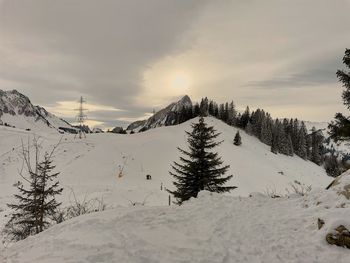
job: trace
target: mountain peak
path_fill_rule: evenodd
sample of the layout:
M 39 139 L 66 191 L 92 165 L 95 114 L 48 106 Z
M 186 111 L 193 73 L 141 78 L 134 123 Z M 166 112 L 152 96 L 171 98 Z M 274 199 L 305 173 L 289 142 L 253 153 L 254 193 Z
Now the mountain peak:
M 192 108 L 192 102 L 189 96 L 187 95 L 186 95 L 176 102 L 171 103 L 171 104 L 157 112 L 148 119 L 143 121 L 137 121 L 130 124 L 127 128 L 127 130 L 135 130 L 133 129 L 142 130 L 147 130 L 147 129 L 159 127 L 164 126 L 174 125 L 176 121 L 177 115 L 178 112 L 183 108 Z

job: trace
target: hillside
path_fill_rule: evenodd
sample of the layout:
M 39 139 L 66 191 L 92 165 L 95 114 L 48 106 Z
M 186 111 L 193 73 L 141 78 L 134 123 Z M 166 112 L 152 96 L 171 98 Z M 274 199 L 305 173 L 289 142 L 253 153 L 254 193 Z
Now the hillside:
M 128 205 L 132 201 L 142 202 L 147 196 L 147 205 L 163 205 L 168 203 L 168 193 L 159 190 L 162 183 L 164 187 L 171 189 L 173 180 L 168 173 L 171 163 L 179 158 L 178 146 L 185 147 L 186 143 L 185 131 L 191 130 L 190 125 L 195 119 L 179 125 L 152 129 L 147 132 L 129 135 L 109 134 L 89 134 L 86 140 L 74 140 L 74 135 L 65 135 L 61 144 L 55 156 L 56 169 L 61 172 L 60 180 L 65 188 L 64 198 L 67 202 L 72 187 L 77 194 L 81 196 L 87 193 L 94 196 L 104 196 L 105 200 L 112 204 Z M 232 140 L 237 129 L 227 125 L 217 119 L 209 117 L 205 120 L 221 132 L 220 139 L 225 141 L 217 148 L 225 163 L 231 165 L 229 172 L 235 176 L 230 183 L 239 187 L 231 194 L 246 196 L 253 192 L 274 192 L 278 194 L 286 193 L 286 189 L 291 189 L 291 184 L 296 180 L 308 186 L 319 187 L 326 187 L 331 180 L 322 168 L 309 161 L 305 161 L 300 158 L 271 153 L 269 147 L 263 144 L 256 138 L 248 135 L 241 130 L 243 145 L 239 147 L 233 145 Z M 18 130 L 7 129 L 3 126 L 0 130 L 0 137 L 5 139 L 0 139 L 0 186 L 2 190 L 0 194 L 0 208 L 4 208 L 5 204 L 13 193 L 12 184 L 20 179 L 18 172 L 21 162 L 19 157 L 21 140 L 27 141 L 29 133 Z M 58 135 L 41 133 L 44 148 L 48 149 L 60 140 Z M 153 177 L 151 181 L 144 180 L 148 173 Z M 122 169 L 122 177 L 118 176 Z
M 39 131 L 43 129 L 48 130 L 57 130 L 61 127 L 65 128 L 72 129 L 72 126 L 67 122 L 48 112 L 42 107 L 33 105 L 28 97 L 22 94 L 15 90 L 8 91 L 4 91 L 0 90 L 0 125 L 4 125 L 21 129 L 26 129 L 35 131 Z
M 73 135 L 65 134 L 55 156 L 55 163 L 60 174 L 59 179 L 64 191 L 59 199 L 65 207 L 74 201 L 74 194 L 79 201 L 95 198 L 103 199 L 108 208 L 129 207 L 134 205 L 157 206 L 167 206 L 169 194 L 164 190 L 173 188 L 172 183 L 173 179 L 168 173 L 171 162 L 178 160 L 179 154 L 177 147 L 186 147 L 186 138 L 185 131 L 189 131 L 192 122 L 199 121 L 194 119 L 179 125 L 156 128 L 146 132 L 127 135 L 104 133 L 87 135 L 87 139 L 75 140 Z M 255 192 L 283 195 L 292 192 L 292 183 L 297 180 L 306 186 L 310 186 L 314 189 L 325 188 L 331 181 L 323 169 L 313 163 L 300 158 L 271 153 L 269 147 L 261 143 L 257 138 L 247 135 L 243 130 L 241 133 L 243 144 L 239 147 L 233 145 L 232 140 L 237 129 L 211 117 L 207 117 L 206 121 L 209 125 L 213 125 L 221 134 L 219 138 L 223 143 L 217 149 L 226 164 L 232 165 L 229 172 L 234 175 L 233 179 L 228 183 L 239 187 L 226 196 L 235 197 L 239 196 L 246 197 Z M 21 139 L 25 142 L 32 136 L 32 132 L 0 126 L 0 230 L 8 218 L 4 217 L 10 212 L 5 204 L 11 202 L 15 189 L 12 184 L 21 179 L 17 172 L 21 166 Z M 42 144 L 42 151 L 51 149 L 60 139 L 59 134 L 42 131 L 35 135 L 40 136 Z M 115 213 L 122 216 L 124 209 L 108 211 L 108 224 L 120 224 L 125 221 L 114 218 Z M 271 202 L 271 207 L 267 207 L 265 213 L 268 209 L 277 210 L 283 208 Z M 151 209 L 145 211 L 145 220 L 155 220 L 146 216 L 156 211 Z M 239 203 L 241 199 L 223 199 L 228 203 Z M 253 210 L 269 199 L 264 199 L 251 207 Z M 98 226 L 101 219 L 90 219 L 83 217 L 90 222 L 95 222 Z M 249 206 L 249 199 L 244 199 L 242 206 Z M 223 220 L 220 216 L 215 219 L 218 225 Z M 175 208 L 175 210 L 169 210 L 171 214 L 177 211 L 186 208 Z M 168 211 L 165 207 L 159 210 L 159 214 Z M 146 180 L 146 174 L 152 175 L 152 180 Z M 223 218 L 226 210 L 220 208 Z M 75 231 L 87 231 L 84 227 Z M 202 204 L 195 211 L 201 211 Z M 203 215 L 210 212 L 209 207 L 207 212 L 203 211 Z M 283 214 L 284 208 L 276 216 Z M 81 232 L 76 232 L 77 235 L 84 236 Z M 246 214 L 254 212 L 247 209 Z M 239 216 L 236 220 L 245 220 Z M 290 207 L 296 204 L 290 202 Z

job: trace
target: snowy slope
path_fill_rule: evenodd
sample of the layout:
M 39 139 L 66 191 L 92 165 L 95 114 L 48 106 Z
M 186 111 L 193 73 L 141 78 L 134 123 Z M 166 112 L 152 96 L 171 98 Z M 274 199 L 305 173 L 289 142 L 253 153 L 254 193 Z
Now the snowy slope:
M 313 191 L 308 197 L 293 196 L 289 198 L 273 199 L 260 195 L 244 198 L 230 197 L 202 191 L 198 198 L 191 200 L 180 207 L 143 207 L 119 208 L 79 217 L 55 226 L 40 234 L 18 243 L 4 252 L 4 262 L 38 263 L 89 262 L 168 262 L 208 262 L 212 263 L 219 262 L 251 263 L 255 262 L 278 263 L 295 263 L 325 262 L 349 263 L 350 250 L 328 245 L 325 240 L 326 234 L 333 230 L 341 220 L 345 221 L 350 215 L 349 200 L 345 200 L 347 206 L 340 208 L 333 206 L 341 199 L 338 195 L 324 191 Z M 318 230 L 317 221 L 319 217 L 325 220 L 326 224 L 323 229 Z M 315 203 L 323 200 L 319 197 L 327 197 L 327 202 Z M 329 200 L 334 204 L 329 206 Z M 344 225 L 349 228 L 350 223 Z
M 228 183 L 239 188 L 219 199 L 206 208 L 207 200 L 194 203 L 195 214 L 190 213 L 190 205 L 182 208 L 140 208 L 130 209 L 133 203 L 149 206 L 168 206 L 168 195 L 164 187 L 171 189 L 173 179 L 168 173 L 171 163 L 179 158 L 179 153 L 176 147 L 186 148 L 186 138 L 185 131 L 191 131 L 190 124 L 199 120 L 194 119 L 180 125 L 156 128 L 143 133 L 124 135 L 105 133 L 88 135 L 87 139 L 75 140 L 73 135 L 64 135 L 55 157 L 55 163 L 60 174 L 59 179 L 64 190 L 60 199 L 66 207 L 72 200 L 72 190 L 79 199 L 103 198 L 108 207 L 117 209 L 104 212 L 105 217 L 94 215 L 77 219 L 55 227 L 43 234 L 49 236 L 39 240 L 40 235 L 27 240 L 48 244 L 38 255 L 49 253 L 53 255 L 50 259 L 43 257 L 41 262 L 64 262 L 62 255 L 52 251 L 60 248 L 68 253 L 78 253 L 90 246 L 91 252 L 85 252 L 86 260 L 81 262 L 111 262 L 110 257 L 123 263 L 122 257 L 130 256 L 136 262 L 145 262 L 149 255 L 149 262 L 157 262 L 156 255 L 150 256 L 157 248 L 166 250 L 158 262 L 166 262 L 168 258 L 179 251 L 184 251 L 184 262 L 187 254 L 202 254 L 209 244 L 212 248 L 202 257 L 211 259 L 218 254 L 223 262 L 224 255 L 235 256 L 251 241 L 235 241 L 225 242 L 235 237 L 234 231 L 238 231 L 236 236 L 243 236 L 245 217 L 262 218 L 256 224 L 252 221 L 254 232 L 263 227 L 265 221 L 272 220 L 265 228 L 266 233 L 281 231 L 291 231 L 292 226 L 283 224 L 288 220 L 294 220 L 309 230 L 308 234 L 316 234 L 311 228 L 311 214 L 306 210 L 299 210 L 298 201 L 286 200 L 273 202 L 265 198 L 252 201 L 248 198 L 237 198 L 237 196 L 247 197 L 251 192 L 286 194 L 291 188 L 290 184 L 297 180 L 314 189 L 326 187 L 331 181 L 322 168 L 312 163 L 298 158 L 272 154 L 269 148 L 257 139 L 241 131 L 243 145 L 238 147 L 231 144 L 237 129 L 209 116 L 205 121 L 212 125 L 221 133 L 219 140 L 225 140 L 217 149 L 226 164 L 231 164 L 230 172 L 235 177 Z M 0 231 L 6 220 L 5 216 L 9 211 L 5 204 L 11 201 L 16 189 L 11 185 L 21 179 L 17 172 L 21 167 L 21 139 L 25 142 L 33 136 L 32 132 L 0 126 Z M 8 262 L 40 262 L 30 256 L 31 242 L 25 241 L 23 245 L 23 253 L 18 254 L 16 249 L 7 251 Z M 254 262 L 255 255 L 264 256 L 267 263 L 271 256 L 280 256 L 271 252 L 277 245 L 268 247 L 257 248 L 252 252 L 244 250 L 245 259 L 236 262 Z M 36 133 L 42 140 L 42 152 L 49 150 L 61 139 L 58 134 L 43 130 Z M 198 227 L 191 221 L 182 232 L 174 231 L 190 217 L 197 218 Z M 211 214 L 217 214 L 207 226 L 202 227 L 201 220 Z M 220 223 L 228 224 L 232 231 L 226 234 Z M 162 248 L 157 246 L 170 235 L 174 235 Z M 291 241 L 294 250 L 299 249 L 296 238 Z M 121 250 L 128 254 L 120 253 L 120 258 L 109 250 L 108 246 L 117 253 Z M 181 245 L 187 246 L 190 241 L 199 244 L 191 246 L 187 250 Z M 274 213 L 271 219 L 268 213 L 263 217 L 262 213 L 270 210 Z M 296 215 L 286 214 L 294 206 Z M 128 231 L 129 227 L 133 229 L 127 237 L 121 238 Z M 146 174 L 153 176 L 151 182 L 145 179 Z M 220 242 L 227 243 L 223 249 L 217 246 Z M 271 228 L 280 221 L 278 230 Z M 63 243 L 73 245 L 71 251 Z M 154 230 L 156 235 L 146 238 Z M 96 247 L 91 247 L 89 242 L 95 242 Z M 157 222 L 157 232 L 152 222 Z M 125 232 L 118 232 L 123 228 L 126 223 Z M 81 236 L 81 240 L 77 241 L 75 235 Z M 229 247 L 235 249 L 238 245 L 238 250 L 231 251 Z M 272 241 L 282 237 L 274 236 Z M 282 248 L 287 251 L 289 244 Z M 247 238 L 255 238 L 252 233 Z M 280 233 L 286 238 L 287 233 Z M 262 242 L 262 237 L 255 242 Z M 322 251 L 322 243 L 318 248 Z M 241 223 L 234 227 L 235 222 Z M 309 239 L 315 241 L 318 237 Z M 99 248 L 102 253 L 96 253 Z M 241 217 L 238 212 L 243 212 Z M 300 232 L 300 237 L 305 234 Z M 211 233 L 211 238 L 206 237 Z
M 29 98 L 15 90 L 8 91 L 4 91 L 0 90 L 0 124 L 6 124 L 12 127 L 23 129 L 29 129 L 35 131 L 39 131 L 43 129 L 48 131 L 51 129 L 56 131 L 60 127 L 68 128 L 72 128 L 70 124 L 54 115 L 48 112 L 43 108 L 39 106 L 34 106 L 29 99 Z
M 165 187 L 171 189 L 173 179 L 168 173 L 171 163 L 179 158 L 178 146 L 185 148 L 186 144 L 185 130 L 189 131 L 191 123 L 198 120 L 194 119 L 180 125 L 157 128 L 144 133 L 128 135 L 110 134 L 92 134 L 82 141 L 74 139 L 74 135 L 65 135 L 55 157 L 57 171 L 61 171 L 60 180 L 65 188 L 63 201 L 68 202 L 71 189 L 79 196 L 104 196 L 105 201 L 114 205 L 128 205 L 132 202 L 142 202 L 146 200 L 147 205 L 163 205 L 168 203 L 168 193 L 160 190 L 161 184 Z M 308 186 L 319 187 L 326 187 L 331 180 L 322 168 L 309 161 L 305 161 L 298 157 L 290 157 L 271 153 L 269 147 L 263 144 L 257 139 L 241 131 L 243 145 L 239 147 L 233 145 L 232 140 L 237 129 L 229 126 L 214 118 L 205 118 L 209 125 L 214 125 L 218 131 L 222 133 L 219 139 L 224 141 L 218 150 L 225 163 L 231 165 L 229 172 L 235 177 L 228 183 L 239 187 L 230 194 L 235 195 L 247 196 L 253 192 L 275 192 L 279 194 L 287 193 L 286 189 L 291 189 L 291 184 L 296 180 Z M 13 192 L 12 184 L 20 179 L 17 172 L 21 165 L 20 150 L 21 138 L 27 141 L 29 133 L 2 128 L 0 132 L 0 141 L 0 202 L 0 208 L 5 207 L 5 203 L 9 201 Z M 42 133 L 43 141 L 43 148 L 42 152 L 58 142 L 58 135 Z M 152 180 L 148 182 L 145 178 L 148 173 L 152 176 Z M 120 170 L 123 170 L 123 176 L 119 177 Z

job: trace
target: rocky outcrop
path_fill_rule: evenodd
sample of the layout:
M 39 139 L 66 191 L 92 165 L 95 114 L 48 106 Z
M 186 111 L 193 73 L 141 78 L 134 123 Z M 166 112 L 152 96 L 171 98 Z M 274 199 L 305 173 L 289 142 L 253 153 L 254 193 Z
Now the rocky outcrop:
M 137 121 L 130 124 L 127 128 L 127 130 L 133 130 L 138 129 L 136 130 L 142 131 L 157 127 L 174 125 L 176 123 L 177 113 L 183 108 L 192 108 L 192 102 L 189 96 L 185 95 L 187 96 L 182 97 L 178 102 L 172 103 L 170 105 L 163 109 L 157 112 L 147 120 Z

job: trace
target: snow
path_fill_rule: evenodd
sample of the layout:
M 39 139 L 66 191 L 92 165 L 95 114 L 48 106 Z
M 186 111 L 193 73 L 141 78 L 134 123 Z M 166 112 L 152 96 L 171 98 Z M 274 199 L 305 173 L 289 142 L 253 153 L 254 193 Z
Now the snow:
M 73 135 L 65 134 L 55 156 L 55 163 L 60 174 L 59 179 L 64 191 L 60 199 L 66 207 L 72 200 L 72 190 L 78 199 L 102 198 L 110 210 L 80 217 L 56 226 L 37 236 L 32 237 L 3 251 L 0 244 L 0 260 L 3 253 L 7 262 L 323 262 L 334 257 L 340 262 L 346 262 L 344 250 L 326 245 L 323 236 L 325 230 L 316 230 L 317 218 L 323 216 L 332 223 L 349 216 L 349 209 L 341 209 L 331 204 L 339 196 L 332 192 L 321 191 L 333 181 L 321 167 L 300 158 L 273 154 L 268 146 L 241 130 L 242 146 L 234 146 L 232 142 L 237 129 L 209 116 L 205 121 L 217 129 L 223 142 L 217 149 L 225 164 L 232 165 L 229 172 L 235 177 L 228 183 L 239 187 L 228 195 L 210 195 L 205 193 L 181 207 L 174 206 L 168 207 L 168 194 L 163 188 L 173 189 L 172 183 L 173 179 L 168 173 L 171 163 L 179 158 L 178 146 L 186 148 L 186 132 L 191 130 L 190 124 L 198 119 L 191 120 L 180 125 L 156 128 L 142 133 L 126 135 L 105 133 L 97 134 L 88 134 L 86 139 L 76 141 Z M 5 203 L 11 202 L 15 189 L 12 185 L 19 180 L 18 170 L 21 166 L 20 150 L 21 140 L 27 141 L 33 136 L 32 132 L 0 126 L 0 212 L 0 230 L 7 219 L 5 215 L 9 213 Z M 268 192 L 284 195 L 291 192 L 291 185 L 295 180 L 314 189 L 307 199 L 294 196 L 290 198 L 271 199 L 261 194 Z M 35 132 L 42 139 L 42 151 L 51 149 L 61 138 L 57 133 L 43 130 Z M 146 174 L 152 175 L 152 180 L 146 181 Z M 132 203 L 146 205 L 133 207 Z M 316 205 L 319 201 L 324 205 Z
M 349 262 L 350 250 L 331 246 L 326 243 L 325 238 L 328 228 L 328 217 L 349 218 L 350 210 L 342 208 L 325 209 L 322 205 L 306 207 L 304 203 L 309 199 L 296 196 L 289 198 L 273 199 L 262 196 L 246 197 L 242 198 L 202 192 L 197 199 L 193 199 L 181 206 L 161 207 L 149 207 L 117 208 L 110 210 L 79 217 L 55 226 L 41 234 L 29 238 L 16 244 L 5 251 L 4 262 L 34 262 L 38 263 L 71 262 L 222 262 L 267 262 L 271 263 L 280 262 L 321 262 L 333 262 L 342 263 Z M 326 227 L 318 231 L 317 224 L 318 217 L 326 218 Z
M 54 115 L 48 112 L 43 108 L 39 106 L 35 106 L 30 102 L 29 98 L 15 90 L 9 91 L 4 91 L 0 90 L 0 124 L 4 124 L 6 123 L 11 126 L 22 129 L 29 129 L 33 131 L 38 132 L 44 130 L 47 132 L 52 132 L 49 130 L 56 130 L 56 134 L 59 127 L 72 128 L 70 124 Z
M 129 135 L 109 134 L 89 134 L 85 140 L 75 140 L 73 135 L 64 135 L 62 142 L 55 156 L 55 163 L 60 174 L 60 181 L 65 188 L 62 201 L 69 202 L 69 198 L 72 188 L 76 195 L 82 198 L 86 195 L 91 196 L 103 196 L 105 200 L 115 205 L 127 205 L 131 202 L 142 202 L 147 196 L 147 205 L 166 205 L 168 201 L 168 194 L 164 191 L 159 191 L 161 183 L 168 189 L 173 189 L 172 183 L 173 179 L 168 172 L 173 161 L 178 160 L 179 156 L 178 147 L 186 148 L 186 138 L 185 130 L 191 130 L 191 123 L 198 120 L 192 120 L 180 125 L 153 129 L 143 133 Z M 271 153 L 269 147 L 263 144 L 254 137 L 248 135 L 242 130 L 241 134 L 243 144 L 238 147 L 233 145 L 232 141 L 237 129 L 213 118 L 206 118 L 208 124 L 214 125 L 221 134 L 219 139 L 225 141 L 219 146 L 218 150 L 225 164 L 231 165 L 229 173 L 234 175 L 233 179 L 228 183 L 239 187 L 231 193 L 236 196 L 247 196 L 253 192 L 275 192 L 282 195 L 286 193 L 291 189 L 291 185 L 295 180 L 312 187 L 326 187 L 333 180 L 325 174 L 324 169 L 311 162 L 303 160 L 297 156 L 291 157 Z M 20 179 L 18 171 L 21 165 L 20 152 L 21 138 L 26 142 L 30 133 L 26 133 L 19 130 L 13 131 L 8 128 L 0 127 L 0 147 L 0 186 L 2 190 L 0 194 L 0 207 L 4 207 L 13 192 L 12 184 Z M 49 149 L 58 142 L 60 137 L 56 134 L 45 133 L 41 133 L 44 148 Z M 146 174 L 152 175 L 152 181 L 146 181 Z M 120 169 L 123 169 L 123 177 L 118 177 Z

